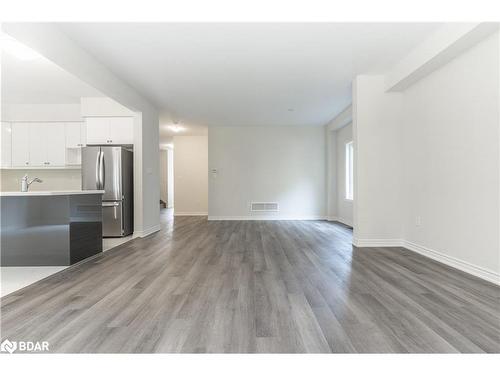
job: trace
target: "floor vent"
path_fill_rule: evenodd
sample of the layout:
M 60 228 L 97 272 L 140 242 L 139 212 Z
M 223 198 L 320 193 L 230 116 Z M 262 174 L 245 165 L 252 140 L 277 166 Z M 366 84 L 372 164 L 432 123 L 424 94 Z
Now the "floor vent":
M 250 206 L 250 210 L 253 212 L 275 212 L 279 211 L 279 206 L 277 202 L 252 202 Z

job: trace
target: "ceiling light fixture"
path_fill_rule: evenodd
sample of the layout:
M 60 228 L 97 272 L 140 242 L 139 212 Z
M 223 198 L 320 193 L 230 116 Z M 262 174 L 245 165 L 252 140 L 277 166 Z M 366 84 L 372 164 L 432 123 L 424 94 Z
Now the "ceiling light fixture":
M 1 50 L 15 57 L 20 60 L 25 61 L 29 61 L 41 58 L 42 57 L 39 53 L 19 42 L 15 39 L 1 32 L 0 37 L 0 44 Z
M 180 132 L 185 130 L 186 129 L 182 127 L 177 125 L 171 125 L 167 127 L 169 128 L 169 129 L 176 133 Z

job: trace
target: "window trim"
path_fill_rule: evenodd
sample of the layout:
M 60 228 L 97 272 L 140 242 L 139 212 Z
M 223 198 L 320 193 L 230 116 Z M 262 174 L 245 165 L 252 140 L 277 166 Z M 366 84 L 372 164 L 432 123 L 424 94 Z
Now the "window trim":
M 344 199 L 347 201 L 353 201 L 354 191 L 353 174 L 354 176 L 354 165 L 353 161 L 354 157 L 354 146 L 353 141 L 345 142 L 345 190 Z

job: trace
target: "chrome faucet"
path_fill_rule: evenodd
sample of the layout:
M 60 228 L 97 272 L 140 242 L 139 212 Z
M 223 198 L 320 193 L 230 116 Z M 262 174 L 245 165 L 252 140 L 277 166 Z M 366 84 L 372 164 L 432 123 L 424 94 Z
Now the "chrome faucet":
M 21 181 L 21 191 L 24 192 L 28 192 L 29 188 L 30 185 L 34 182 L 42 183 L 43 181 L 40 179 L 36 177 L 34 178 L 30 181 L 28 181 L 28 175 L 24 175 L 24 176 Z

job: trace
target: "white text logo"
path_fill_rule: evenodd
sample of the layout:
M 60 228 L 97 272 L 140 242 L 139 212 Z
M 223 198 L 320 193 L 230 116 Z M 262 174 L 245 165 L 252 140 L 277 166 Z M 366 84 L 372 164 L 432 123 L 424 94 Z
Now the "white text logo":
M 46 341 L 39 342 L 39 341 L 34 342 L 32 341 L 11 341 L 7 339 L 0 344 L 0 352 L 14 353 L 16 350 L 20 352 L 38 352 L 49 351 L 49 343 Z

